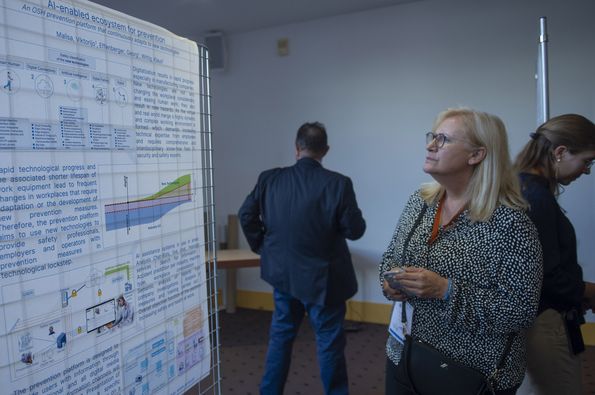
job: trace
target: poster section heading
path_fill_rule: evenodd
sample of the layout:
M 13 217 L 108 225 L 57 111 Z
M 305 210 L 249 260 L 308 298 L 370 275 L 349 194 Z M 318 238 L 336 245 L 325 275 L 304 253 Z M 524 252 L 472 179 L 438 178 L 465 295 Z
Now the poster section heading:
M 134 44 L 160 50 L 177 56 L 180 52 L 167 44 L 166 38 L 161 35 L 146 31 L 139 28 L 102 15 L 95 14 L 91 11 L 81 9 L 72 4 L 64 4 L 58 1 L 49 0 L 46 7 L 24 4 L 22 10 L 27 11 L 49 19 L 76 26 L 78 28 L 99 33 L 112 35 L 124 40 L 129 41 Z M 123 49 L 111 46 L 102 45 L 103 43 L 93 40 L 87 40 L 79 38 L 76 41 L 81 44 L 100 49 L 105 49 L 120 54 L 127 53 Z M 163 59 L 143 55 L 143 60 L 159 63 L 163 63 Z M 135 55 L 135 51 L 129 51 L 128 55 Z M 72 36 L 66 35 L 73 41 L 75 41 Z

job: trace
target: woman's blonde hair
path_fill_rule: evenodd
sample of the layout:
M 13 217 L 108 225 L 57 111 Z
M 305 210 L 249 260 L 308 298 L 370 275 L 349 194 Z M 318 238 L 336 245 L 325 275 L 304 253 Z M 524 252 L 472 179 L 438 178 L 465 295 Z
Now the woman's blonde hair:
M 506 129 L 500 118 L 494 115 L 466 108 L 446 109 L 438 115 L 431 130 L 435 131 L 444 120 L 455 117 L 460 121 L 465 140 L 475 147 L 483 147 L 486 151 L 485 158 L 475 167 L 467 188 L 469 217 L 473 221 L 487 221 L 499 204 L 514 208 L 525 209 L 528 205 L 522 196 L 517 176 L 512 167 L 509 153 Z M 421 195 L 428 204 L 439 200 L 444 192 L 444 188 L 437 182 L 422 185 Z

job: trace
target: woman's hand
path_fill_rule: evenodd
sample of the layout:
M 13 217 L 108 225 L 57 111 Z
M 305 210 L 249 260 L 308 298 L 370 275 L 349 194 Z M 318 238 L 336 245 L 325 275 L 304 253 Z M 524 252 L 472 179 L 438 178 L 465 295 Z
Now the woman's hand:
M 404 267 L 405 271 L 396 275 L 396 279 L 398 280 L 401 287 L 401 293 L 418 296 L 417 297 L 429 299 L 430 298 L 442 299 L 446 293 L 448 288 L 448 279 L 442 277 L 436 273 L 419 267 Z
M 400 290 L 395 289 L 391 288 L 386 280 L 383 280 L 383 285 L 382 283 L 383 291 L 383 295 L 388 299 L 392 301 L 402 301 L 407 300 L 407 295 L 403 292 Z

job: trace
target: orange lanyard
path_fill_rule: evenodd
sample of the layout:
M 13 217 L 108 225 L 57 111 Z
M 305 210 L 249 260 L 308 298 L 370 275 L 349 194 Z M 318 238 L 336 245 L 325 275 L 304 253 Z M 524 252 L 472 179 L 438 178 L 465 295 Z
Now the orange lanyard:
M 439 232 L 444 198 L 445 200 L 445 195 L 443 195 L 440 200 L 435 214 L 432 230 L 432 232 L 428 241 L 428 245 L 432 245 L 438 237 Z M 442 227 L 445 229 L 451 225 L 454 221 L 465 209 L 466 205 L 464 205 L 457 213 L 449 222 Z
M 444 199 L 444 195 L 440 200 L 435 214 L 432 230 L 428 243 L 430 245 L 432 245 L 437 238 L 438 236 L 440 225 L 442 209 Z

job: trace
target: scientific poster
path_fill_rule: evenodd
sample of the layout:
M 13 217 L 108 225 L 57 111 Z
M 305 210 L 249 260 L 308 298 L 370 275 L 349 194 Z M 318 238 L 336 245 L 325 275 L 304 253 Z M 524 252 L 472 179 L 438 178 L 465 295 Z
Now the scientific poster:
M 204 255 L 203 200 L 199 58 L 196 44 L 158 27 L 86 1 L 34 1 L 0 0 L 0 379 L 3 394 L 63 394 L 67 393 L 122 394 L 180 394 L 211 371 Z

